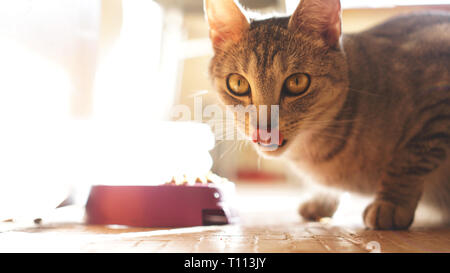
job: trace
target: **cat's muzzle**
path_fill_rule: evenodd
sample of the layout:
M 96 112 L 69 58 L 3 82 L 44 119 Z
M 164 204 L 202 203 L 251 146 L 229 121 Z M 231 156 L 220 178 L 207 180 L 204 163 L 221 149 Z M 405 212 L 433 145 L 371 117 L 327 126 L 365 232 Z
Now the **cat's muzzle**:
M 273 150 L 272 151 L 277 149 L 285 145 L 286 141 L 283 136 L 281 132 L 280 133 L 278 129 L 274 129 L 270 130 L 258 128 L 259 129 L 254 130 L 253 134 L 252 135 L 252 141 L 257 144 L 265 150 L 269 151 Z

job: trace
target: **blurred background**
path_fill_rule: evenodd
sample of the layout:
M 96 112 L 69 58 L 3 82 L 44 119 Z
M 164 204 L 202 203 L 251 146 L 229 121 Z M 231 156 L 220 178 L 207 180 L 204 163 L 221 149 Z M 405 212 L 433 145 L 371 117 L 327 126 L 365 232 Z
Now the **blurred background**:
M 237 183 L 301 183 L 284 162 L 260 158 L 247 141 L 216 140 L 207 125 L 195 124 L 194 117 L 186 118 L 194 122 L 172 122 L 180 118 L 172 112 L 174 105 L 181 105 L 194 114 L 194 101 L 201 102 L 203 108 L 218 103 L 207 73 L 212 51 L 203 12 L 202 0 L 0 0 L 0 156 L 0 220 L 57 206 L 69 195 L 78 192 L 82 197 L 91 184 L 161 184 L 177 174 L 202 175 L 210 170 Z M 450 1 L 428 0 L 368 1 L 342 0 L 344 33 L 361 31 L 397 14 L 423 9 L 439 9 L 450 10 Z M 263 13 L 292 14 L 299 0 L 240 0 L 245 7 Z

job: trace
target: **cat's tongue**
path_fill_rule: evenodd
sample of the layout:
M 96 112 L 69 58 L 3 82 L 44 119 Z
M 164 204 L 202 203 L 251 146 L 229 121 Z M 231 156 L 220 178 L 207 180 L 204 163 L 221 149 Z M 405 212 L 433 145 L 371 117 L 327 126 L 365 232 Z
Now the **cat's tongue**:
M 267 145 L 274 144 L 281 146 L 284 140 L 283 135 L 279 131 L 275 129 L 276 130 L 269 131 L 265 129 L 258 129 L 253 132 L 252 139 L 254 143 L 258 143 Z M 277 142 L 274 138 L 272 141 L 272 136 L 276 136 L 277 133 L 278 135 L 278 140 Z

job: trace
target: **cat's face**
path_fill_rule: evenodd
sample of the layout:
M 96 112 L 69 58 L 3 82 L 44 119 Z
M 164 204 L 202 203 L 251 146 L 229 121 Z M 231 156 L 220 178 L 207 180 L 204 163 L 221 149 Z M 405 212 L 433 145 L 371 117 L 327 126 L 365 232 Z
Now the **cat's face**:
M 309 26 L 319 19 L 311 17 L 312 22 L 305 22 L 305 14 L 314 15 L 312 10 L 306 5 L 310 1 L 304 0 L 291 18 L 275 18 L 249 23 L 240 9 L 230 0 L 210 0 L 205 3 L 211 30 L 210 35 L 214 46 L 215 54 L 210 65 L 210 75 L 224 105 L 253 105 L 259 110 L 263 104 L 267 107 L 269 116 L 267 125 L 259 123 L 254 129 L 247 114 L 236 120 L 238 128 L 254 141 L 259 150 L 268 155 L 274 156 L 282 154 L 294 141 L 322 126 L 327 126 L 327 122 L 338 112 L 345 97 L 347 85 L 347 72 L 344 57 L 339 45 L 340 27 L 336 27 L 336 22 L 332 21 L 333 29 L 315 25 Z M 274 144 L 277 149 L 267 149 L 267 142 L 259 141 L 252 132 L 261 128 L 269 132 L 279 132 L 279 142 L 271 143 L 272 148 Z M 279 113 L 278 122 L 270 122 L 271 105 L 278 105 Z M 224 23 L 227 15 L 232 23 Z M 224 18 L 220 12 L 228 13 Z M 331 12 L 336 12 L 336 8 L 331 8 Z M 328 6 L 329 1 L 323 0 Z

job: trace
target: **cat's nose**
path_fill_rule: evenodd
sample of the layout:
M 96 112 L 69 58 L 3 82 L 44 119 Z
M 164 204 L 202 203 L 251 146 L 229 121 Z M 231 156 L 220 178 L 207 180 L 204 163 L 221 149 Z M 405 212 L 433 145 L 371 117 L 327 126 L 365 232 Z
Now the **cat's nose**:
M 279 128 L 274 128 L 270 129 L 270 128 L 265 129 L 261 128 L 255 129 L 252 135 L 252 140 L 254 143 L 271 144 L 276 144 L 279 146 L 283 145 L 282 144 L 284 139 L 282 133 L 277 129 Z M 278 136 L 278 140 L 274 139 L 275 136 Z

